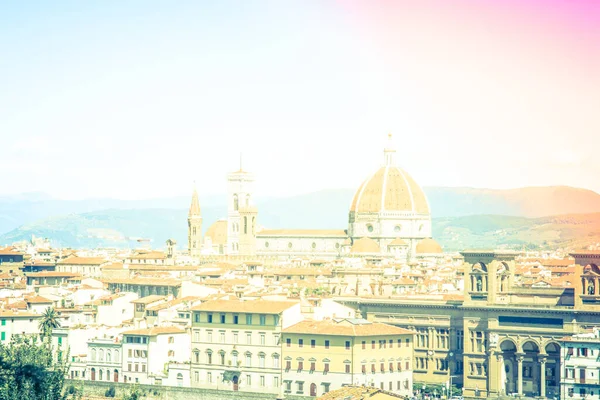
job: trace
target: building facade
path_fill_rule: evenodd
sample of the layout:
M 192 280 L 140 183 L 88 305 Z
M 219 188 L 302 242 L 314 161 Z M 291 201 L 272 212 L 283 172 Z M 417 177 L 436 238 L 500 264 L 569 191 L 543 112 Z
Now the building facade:
M 562 369 L 560 399 L 583 399 L 596 400 L 600 399 L 600 328 L 594 328 L 591 333 L 573 335 L 569 337 L 565 337 L 561 342 L 561 361 L 565 367 Z
M 281 337 L 283 329 L 302 320 L 300 304 L 295 302 L 288 302 L 257 300 L 253 301 L 224 300 L 213 300 L 201 304 L 192 308 L 192 341 L 191 386 L 223 390 L 271 393 L 278 396 L 281 389 Z
M 339 298 L 335 300 L 359 309 L 369 320 L 391 324 L 415 331 L 414 358 L 414 382 L 447 386 L 451 375 L 453 383 L 464 388 L 465 398 L 475 399 L 513 394 L 544 397 L 560 395 L 561 339 L 600 325 L 600 295 L 588 288 L 600 278 L 597 268 L 600 252 L 573 253 L 576 269 L 573 286 L 566 288 L 530 288 L 514 286 L 515 259 L 517 252 L 467 251 L 462 253 L 464 260 L 465 287 L 463 298 L 449 296 L 440 300 L 422 298 Z
M 285 394 L 311 396 L 318 396 L 348 385 L 359 385 L 375 387 L 406 396 L 412 395 L 413 383 L 412 375 L 413 357 L 413 340 L 414 332 L 387 324 L 375 323 L 363 319 L 347 318 L 316 321 L 305 320 L 285 329 L 283 333 L 282 349 L 283 357 L 283 386 Z

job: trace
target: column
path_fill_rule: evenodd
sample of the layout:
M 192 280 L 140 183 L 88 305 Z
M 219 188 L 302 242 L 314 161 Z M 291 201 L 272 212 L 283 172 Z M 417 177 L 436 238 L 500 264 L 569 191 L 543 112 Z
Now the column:
M 519 397 L 522 397 L 523 393 L 523 362 L 524 358 L 523 354 L 516 354 L 517 365 L 518 371 L 518 383 L 517 381 L 518 393 Z
M 506 384 L 504 374 L 504 365 L 503 356 L 500 352 L 497 355 L 498 367 L 499 365 L 498 372 L 498 376 L 497 378 L 499 383 L 498 392 L 500 394 L 504 394 L 506 389 Z
M 538 360 L 540 364 L 540 396 L 541 398 L 545 398 L 546 390 L 546 378 L 545 373 L 546 373 L 545 369 L 547 358 L 546 356 L 540 356 L 539 355 Z

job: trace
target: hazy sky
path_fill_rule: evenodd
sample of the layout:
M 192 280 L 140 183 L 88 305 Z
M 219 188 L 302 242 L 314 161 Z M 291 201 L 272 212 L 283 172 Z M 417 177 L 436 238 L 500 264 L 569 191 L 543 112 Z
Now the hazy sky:
M 573 185 L 600 191 L 600 163 L 595 155 L 600 142 L 600 0 L 501 0 L 314 1 L 308 0 L 240 1 L 10 1 L 0 2 L 0 169 L 3 183 L 0 193 L 43 191 L 62 198 L 105 196 L 129 199 L 188 194 L 195 179 L 202 194 L 225 192 L 225 173 L 238 167 L 239 153 L 244 152 L 244 166 L 257 175 L 257 191 L 262 195 L 291 195 L 326 188 L 355 187 L 381 163 L 387 132 L 395 134 L 399 163 L 423 186 L 436 185 L 505 188 L 533 185 Z

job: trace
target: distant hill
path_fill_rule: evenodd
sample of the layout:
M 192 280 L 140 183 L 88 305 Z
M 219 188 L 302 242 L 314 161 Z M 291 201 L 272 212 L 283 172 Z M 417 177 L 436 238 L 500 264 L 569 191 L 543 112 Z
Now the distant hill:
M 144 210 L 107 210 L 49 218 L 25 225 L 19 228 L 0 236 L 0 245 L 28 239 L 33 235 L 51 238 L 55 246 L 79 248 L 107 247 L 128 248 L 136 248 L 136 239 L 143 238 L 151 239 L 154 248 L 162 248 L 167 238 L 173 238 L 178 241 L 180 248 L 186 248 L 186 225 L 187 211 L 183 209 L 146 209 Z M 574 214 L 550 217 L 532 218 L 492 215 L 484 215 L 438 218 L 433 218 L 433 235 L 447 251 L 455 251 L 467 248 L 498 248 L 533 249 L 563 247 L 578 249 L 591 244 L 600 243 L 600 212 L 591 214 Z M 326 224 L 318 219 L 322 214 L 313 215 L 309 213 L 297 215 L 290 213 L 287 217 L 277 209 L 273 214 L 267 211 L 260 214 L 261 224 L 273 228 L 290 227 L 301 228 L 305 227 L 320 228 L 345 228 L 344 215 L 337 216 L 339 224 Z M 222 216 L 220 209 L 204 208 L 203 230 Z M 301 223 L 296 223 L 302 218 L 307 218 Z
M 485 214 L 498 215 L 507 215 L 532 218 L 553 215 L 600 212 L 600 195 L 589 190 L 560 186 L 562 187 L 534 187 L 508 190 L 438 187 L 425 187 L 434 218 L 454 217 Z M 104 210 L 184 209 L 189 206 L 190 196 L 184 196 L 139 200 L 97 199 L 75 200 L 58 200 L 42 193 L 28 193 L 19 195 L 0 197 L 0 234 L 5 233 L 27 224 L 58 216 L 91 213 Z M 354 194 L 354 189 L 332 189 L 284 198 L 256 198 L 261 221 L 264 225 L 272 227 L 307 228 L 324 228 L 345 227 L 348 209 Z M 201 196 L 200 198 L 202 208 L 206 220 L 226 216 L 226 195 Z

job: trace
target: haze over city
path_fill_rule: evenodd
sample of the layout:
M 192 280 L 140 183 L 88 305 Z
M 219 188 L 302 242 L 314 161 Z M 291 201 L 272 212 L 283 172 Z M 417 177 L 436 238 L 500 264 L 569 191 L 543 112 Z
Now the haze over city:
M 240 153 L 244 153 L 244 167 L 257 174 L 256 192 L 261 195 L 291 195 L 327 188 L 355 188 L 381 160 L 380 151 L 389 132 L 395 134 L 399 164 L 424 186 L 466 186 L 500 188 L 546 185 L 569 185 L 599 191 L 600 166 L 592 160 L 600 126 L 600 3 L 593 1 L 409 1 L 238 1 L 196 2 L 192 1 L 14 2 L 0 6 L 0 88 L 0 132 L 4 150 L 0 161 L 4 182 L 2 194 L 39 190 L 60 198 L 110 197 L 131 199 L 190 194 L 194 180 L 202 193 L 225 193 L 225 175 L 238 167 Z

